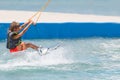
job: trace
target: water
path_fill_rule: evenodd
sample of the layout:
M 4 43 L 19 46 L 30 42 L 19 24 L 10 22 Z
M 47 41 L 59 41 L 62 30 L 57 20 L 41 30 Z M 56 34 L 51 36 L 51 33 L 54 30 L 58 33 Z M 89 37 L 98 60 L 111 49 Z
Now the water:
M 120 10 L 119 6 L 120 8 L 119 2 L 120 4 L 120 0 L 51 0 L 51 2 L 45 11 L 48 12 L 55 12 L 70 13 L 86 14 L 104 15 L 109 15 L 116 16 L 120 16 Z M 47 3 L 47 0 L 29 0 L 29 3 L 28 0 L 19 0 L 21 1 L 17 0 L 0 0 L 0 9 L 3 10 L 17 10 L 38 11 L 40 8 L 41 7 L 45 4 L 46 1 Z
M 87 38 L 83 39 L 78 39 L 35 39 L 23 40 L 26 42 L 31 42 L 38 45 L 42 45 L 46 47 L 47 47 L 60 43 L 63 45 L 60 48 L 55 51 L 53 51 L 49 54 L 44 56 L 39 56 L 37 52 L 31 49 L 29 49 L 26 51 L 15 54 L 10 54 L 8 50 L 6 48 L 6 43 L 4 40 L 0 40 L 0 46 L 1 44 L 0 51 L 0 80 L 120 80 L 120 40 L 119 38 L 115 39 L 109 38 Z M 119 5 L 120 1 L 118 0 L 67 0 L 52 0 L 51 2 L 45 11 L 48 12 L 56 12 L 69 13 L 88 14 L 101 15 L 105 15 L 120 16 L 120 10 Z M 28 0 L 0 0 L 0 10 L 17 10 L 34 11 L 38 11 L 44 4 L 47 0 L 29 0 L 29 3 Z M 0 34 L 2 35 L 3 34 L 4 36 L 4 33 Z M 4 29 L 3 27 L 2 30 Z
M 119 80 L 120 78 L 120 39 L 100 38 L 89 38 L 87 39 L 52 39 L 46 40 L 42 39 L 28 40 L 23 40 L 26 42 L 31 42 L 38 45 L 42 45 L 48 47 L 54 45 L 58 43 L 61 43 L 62 45 L 60 48 L 55 51 L 53 51 L 49 54 L 44 56 L 39 56 L 35 50 L 29 49 L 27 51 L 19 53 L 15 55 L 10 55 L 8 51 L 5 47 L 5 41 L 0 41 L 1 46 L 0 51 L 0 79 L 3 80 L 49 80 L 95 80 Z

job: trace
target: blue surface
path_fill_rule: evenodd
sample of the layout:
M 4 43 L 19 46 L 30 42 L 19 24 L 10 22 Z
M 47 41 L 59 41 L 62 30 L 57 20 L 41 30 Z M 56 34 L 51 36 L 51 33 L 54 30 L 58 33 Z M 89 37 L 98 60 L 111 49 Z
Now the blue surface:
M 120 37 L 120 24 L 114 23 L 38 23 L 38 24 L 34 26 L 32 25 L 29 29 L 24 35 L 23 38 L 26 39 L 46 39 L 61 38 L 81 38 L 96 37 L 109 37 L 107 38 L 111 37 L 109 38 L 114 37 Z M 6 33 L 8 28 L 9 28 L 10 23 L 0 23 L 0 39 L 6 39 L 6 35 L 7 35 Z

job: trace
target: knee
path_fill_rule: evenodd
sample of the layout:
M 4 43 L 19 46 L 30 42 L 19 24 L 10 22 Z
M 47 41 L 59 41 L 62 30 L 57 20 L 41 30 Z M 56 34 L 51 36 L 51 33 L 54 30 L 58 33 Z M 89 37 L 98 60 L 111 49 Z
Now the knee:
M 18 46 L 21 47 L 21 50 L 25 50 L 26 48 L 26 46 L 24 42 L 23 42 Z
M 21 46 L 25 46 L 25 43 L 23 42 L 19 45 Z

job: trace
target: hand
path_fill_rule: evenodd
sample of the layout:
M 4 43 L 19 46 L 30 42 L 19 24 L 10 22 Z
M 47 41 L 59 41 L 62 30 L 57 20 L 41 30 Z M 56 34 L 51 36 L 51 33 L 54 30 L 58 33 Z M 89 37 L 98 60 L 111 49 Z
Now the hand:
M 31 20 L 29 24 L 37 25 L 36 24 L 36 23 Z
M 34 23 L 33 20 L 29 19 L 26 23 L 27 24 L 31 24 L 36 25 L 35 21 Z
M 30 18 L 28 21 L 28 25 L 30 23 L 34 23 L 33 22 Z
M 30 19 L 24 24 L 30 24 L 28 23 L 34 22 Z

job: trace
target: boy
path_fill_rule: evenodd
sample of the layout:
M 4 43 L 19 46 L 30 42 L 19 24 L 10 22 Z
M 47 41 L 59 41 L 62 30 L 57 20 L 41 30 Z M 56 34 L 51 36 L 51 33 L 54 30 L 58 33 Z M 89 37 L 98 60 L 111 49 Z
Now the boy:
M 28 48 L 31 48 L 38 51 L 40 53 L 46 53 L 47 52 L 47 48 L 45 48 L 39 47 L 31 43 L 26 43 L 21 40 L 21 38 L 26 31 L 27 31 L 31 24 L 33 24 L 33 22 L 34 21 L 30 20 L 29 21 L 20 26 L 21 25 L 17 22 L 13 21 L 10 25 L 10 27 L 7 34 L 7 47 L 10 51 L 11 53 L 25 50 Z

